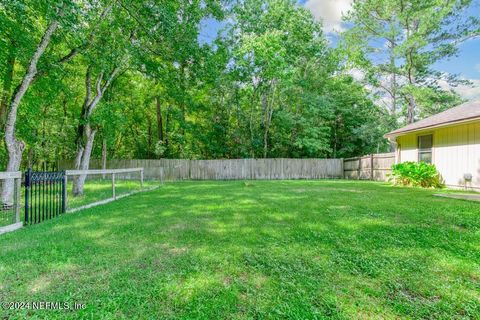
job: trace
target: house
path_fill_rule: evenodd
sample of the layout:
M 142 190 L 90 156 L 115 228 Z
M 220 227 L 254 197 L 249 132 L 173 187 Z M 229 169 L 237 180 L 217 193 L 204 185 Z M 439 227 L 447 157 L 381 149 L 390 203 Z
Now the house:
M 453 188 L 466 187 L 480 190 L 480 101 L 468 102 L 435 115 L 391 132 L 384 136 L 396 144 L 395 159 L 396 163 L 408 161 L 423 161 L 434 164 L 442 176 L 446 185 Z

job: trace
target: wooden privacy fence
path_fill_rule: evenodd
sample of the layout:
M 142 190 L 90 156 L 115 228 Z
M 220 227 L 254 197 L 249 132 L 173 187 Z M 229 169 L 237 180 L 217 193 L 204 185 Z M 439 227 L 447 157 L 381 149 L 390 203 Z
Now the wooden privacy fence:
M 144 179 L 154 179 L 158 180 L 163 179 L 171 181 L 180 180 L 239 180 L 268 179 L 272 180 L 281 179 L 311 179 L 334 178 L 343 178 L 343 159 L 289 159 L 279 158 L 277 159 L 243 159 L 221 160 L 196 160 L 174 159 L 142 160 L 111 160 L 107 162 L 107 167 L 111 169 L 135 167 L 144 167 Z M 73 161 L 59 161 L 59 168 L 66 169 L 73 167 Z M 97 169 L 102 167 L 100 160 L 92 160 L 90 164 L 91 168 Z
M 391 173 L 391 167 L 395 162 L 395 153 L 384 153 L 382 154 L 375 154 L 359 157 L 348 158 L 344 159 L 344 178 L 347 179 L 369 180 L 386 181 L 388 178 L 387 174 Z
M 271 159 L 243 159 L 209 160 L 166 159 L 148 160 L 108 160 L 107 167 L 111 169 L 138 167 L 144 167 L 144 179 L 159 180 L 164 179 L 169 181 L 184 180 L 245 180 L 263 179 L 267 180 L 288 179 L 314 179 L 335 178 L 386 181 L 388 175 L 391 171 L 391 167 L 395 162 L 395 153 L 383 153 L 343 159 L 289 159 L 285 158 Z M 59 169 L 70 169 L 73 165 L 73 161 L 66 160 L 59 162 Z M 91 160 L 90 168 L 99 169 L 103 166 L 101 160 Z

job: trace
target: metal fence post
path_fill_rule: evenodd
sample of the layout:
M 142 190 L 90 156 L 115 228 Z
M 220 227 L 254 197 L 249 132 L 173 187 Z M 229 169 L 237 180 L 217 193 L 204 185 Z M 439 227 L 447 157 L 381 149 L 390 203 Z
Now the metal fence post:
M 140 172 L 140 179 L 141 189 L 143 189 L 144 185 L 144 169 L 142 168 Z
M 63 175 L 62 192 L 62 213 L 65 213 L 68 207 L 67 200 L 67 186 L 68 180 L 67 176 L 66 171 L 63 171 Z

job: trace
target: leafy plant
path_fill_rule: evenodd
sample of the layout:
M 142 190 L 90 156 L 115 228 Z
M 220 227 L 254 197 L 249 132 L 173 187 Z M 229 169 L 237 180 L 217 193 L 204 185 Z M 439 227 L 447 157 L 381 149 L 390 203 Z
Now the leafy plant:
M 397 185 L 398 185 L 427 188 L 440 188 L 444 186 L 440 173 L 436 169 L 435 165 L 422 162 L 403 162 L 392 166 L 392 172 L 389 176 L 389 181 L 390 181 Z

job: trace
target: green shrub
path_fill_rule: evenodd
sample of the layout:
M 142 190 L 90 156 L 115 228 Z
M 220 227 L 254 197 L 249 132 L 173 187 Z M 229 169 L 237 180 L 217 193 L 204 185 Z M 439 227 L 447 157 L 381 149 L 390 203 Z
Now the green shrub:
M 389 181 L 390 181 L 397 185 L 398 185 L 427 188 L 440 188 L 444 186 L 442 179 L 439 173 L 434 165 L 423 162 L 403 162 L 392 166 L 392 172 L 389 176 Z

